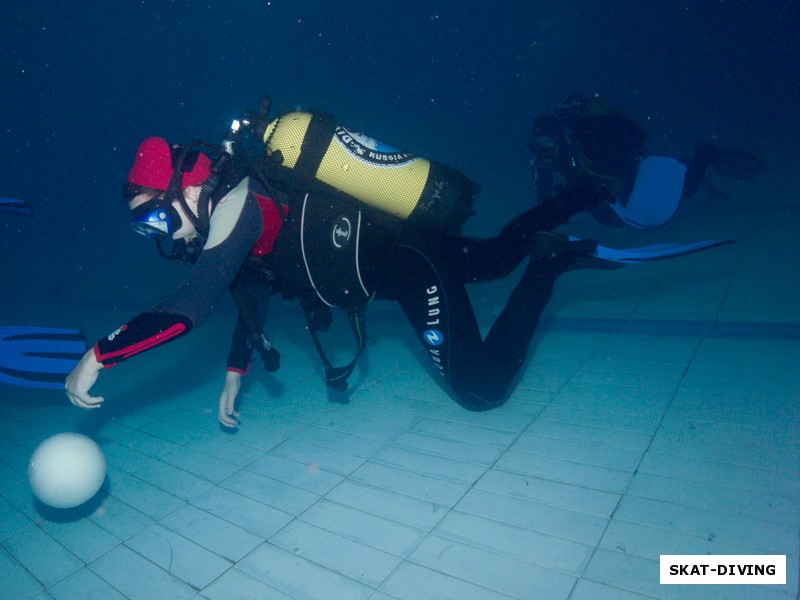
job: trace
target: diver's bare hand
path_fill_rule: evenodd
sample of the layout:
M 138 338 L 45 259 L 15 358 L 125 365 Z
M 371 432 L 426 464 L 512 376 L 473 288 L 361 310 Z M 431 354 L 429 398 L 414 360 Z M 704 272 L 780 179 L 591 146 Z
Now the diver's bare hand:
M 230 428 L 235 428 L 239 426 L 239 413 L 235 410 L 236 400 L 241 384 L 241 374 L 231 371 L 227 371 L 222 391 L 220 395 L 219 402 L 218 418 L 220 423 L 224 426 Z
M 97 361 L 94 353 L 94 349 L 90 348 L 83 356 L 76 367 L 72 371 L 67 378 L 65 384 L 66 393 L 71 403 L 78 407 L 86 409 L 99 408 L 104 401 L 104 397 L 95 397 L 90 395 L 89 391 L 95 383 L 99 374 L 103 367 L 102 363 Z

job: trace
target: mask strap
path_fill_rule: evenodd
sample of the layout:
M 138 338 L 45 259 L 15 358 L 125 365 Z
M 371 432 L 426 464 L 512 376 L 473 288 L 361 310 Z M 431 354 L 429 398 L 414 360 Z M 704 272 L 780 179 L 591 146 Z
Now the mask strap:
M 199 222 L 197 217 L 189 206 L 182 190 L 181 181 L 183 170 L 183 165 L 191 145 L 184 146 L 173 163 L 173 173 L 166 191 L 165 192 L 165 199 L 171 203 L 173 199 L 177 199 L 189 219 L 195 228 L 199 230 Z

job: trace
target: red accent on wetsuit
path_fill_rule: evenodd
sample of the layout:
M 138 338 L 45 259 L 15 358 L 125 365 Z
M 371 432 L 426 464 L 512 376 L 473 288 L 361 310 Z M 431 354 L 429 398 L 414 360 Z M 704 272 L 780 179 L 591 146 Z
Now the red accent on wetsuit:
M 278 212 L 276 204 L 271 198 L 253 193 L 259 205 L 261 211 L 263 224 L 261 235 L 252 249 L 251 254 L 257 256 L 263 256 L 267 254 L 272 250 L 275 240 L 282 225 L 283 221 Z M 285 216 L 288 212 L 288 207 L 282 204 L 281 208 Z
M 145 351 L 164 343 L 185 333 L 187 328 L 184 323 L 176 323 L 176 324 L 157 334 L 114 352 L 109 352 L 102 354 L 99 347 L 99 342 L 95 344 L 94 349 L 95 356 L 98 361 L 104 364 L 105 369 L 114 366 L 119 360 L 124 360 L 134 355 Z
M 193 323 L 186 315 L 175 313 L 146 312 L 138 315 L 107 337 L 99 339 L 94 347 L 95 358 L 107 368 L 132 356 L 177 338 L 193 330 Z
M 249 370 L 250 365 L 248 361 L 248 365 L 244 370 L 236 367 L 231 366 L 227 366 L 226 371 L 228 372 L 232 372 L 237 373 L 243 376 L 246 376 Z

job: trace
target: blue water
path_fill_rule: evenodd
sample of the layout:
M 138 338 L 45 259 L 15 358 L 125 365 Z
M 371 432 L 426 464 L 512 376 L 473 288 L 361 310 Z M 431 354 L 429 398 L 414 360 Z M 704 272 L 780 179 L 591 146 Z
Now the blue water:
M 134 304 L 155 294 L 160 280 L 172 277 L 169 268 L 140 259 L 144 242 L 129 235 L 119 193 L 137 143 L 146 136 L 160 134 L 176 142 L 198 138 L 219 140 L 231 119 L 256 106 L 262 94 L 272 95 L 276 109 L 319 108 L 336 114 L 340 122 L 396 146 L 454 165 L 484 186 L 479 202 L 485 216 L 470 227 L 492 229 L 529 204 L 532 194 L 526 145 L 533 118 L 573 91 L 602 94 L 611 104 L 647 126 L 650 152 L 686 157 L 697 140 L 715 138 L 726 145 L 748 149 L 776 163 L 796 154 L 800 120 L 796 119 L 798 43 L 792 29 L 797 20 L 794 2 L 772 2 L 764 9 L 744 0 L 696 3 L 559 1 L 465 2 L 328 2 L 235 0 L 223 3 L 141 1 L 132 3 L 88 1 L 79 4 L 11 1 L 5 5 L 0 48 L 3 89 L 0 147 L 0 194 L 24 198 L 36 206 L 35 222 L 0 215 L 3 280 L 15 280 L 15 295 L 57 294 L 65 300 L 92 296 L 88 288 L 101 289 L 105 297 Z M 35 273 L 23 267 L 36 257 L 48 257 Z M 120 265 L 134 283 L 120 291 Z

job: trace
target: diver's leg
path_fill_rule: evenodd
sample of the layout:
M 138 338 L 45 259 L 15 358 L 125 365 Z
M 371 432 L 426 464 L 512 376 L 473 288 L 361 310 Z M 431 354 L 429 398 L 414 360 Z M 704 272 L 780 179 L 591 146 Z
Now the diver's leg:
M 441 374 L 458 396 L 463 389 L 458 380 L 463 373 L 485 368 L 480 361 L 480 349 L 483 344 L 478 324 L 464 286 L 449 270 L 436 262 L 419 249 L 401 243 L 396 247 L 376 293 L 377 298 L 397 301 L 410 323 L 437 372 Z
M 414 240 L 411 245 L 422 248 L 424 252 L 436 256 L 443 264 L 452 263 L 451 268 L 464 284 L 498 279 L 506 276 L 527 256 L 537 257 L 551 250 L 546 237 L 538 236 L 538 232 L 547 232 L 565 223 L 574 215 L 605 202 L 607 193 L 603 188 L 567 187 L 549 200 L 528 210 L 511 220 L 498 235 L 492 238 L 481 239 L 461 237 L 448 237 L 435 241 L 435 248 L 428 238 Z
M 560 272 L 559 260 L 550 257 L 530 261 L 520 281 L 510 295 L 506 305 L 495 321 L 482 344 L 479 352 L 473 353 L 471 361 L 464 360 L 454 365 L 451 384 L 461 399 L 461 404 L 471 410 L 479 411 L 492 409 L 505 401 L 512 383 L 524 361 L 541 315 L 552 294 L 555 282 Z M 468 362 L 479 363 L 473 365 Z
M 523 362 L 540 316 L 551 296 L 554 283 L 560 273 L 569 268 L 578 257 L 584 256 L 588 248 L 582 248 L 578 255 L 567 252 L 550 254 L 529 263 L 520 281 L 511 294 L 505 307 L 483 341 L 470 300 L 462 283 L 445 266 L 416 248 L 400 245 L 394 254 L 378 296 L 398 301 L 437 370 L 446 379 L 459 403 L 471 410 L 487 410 L 502 404 L 512 382 Z

